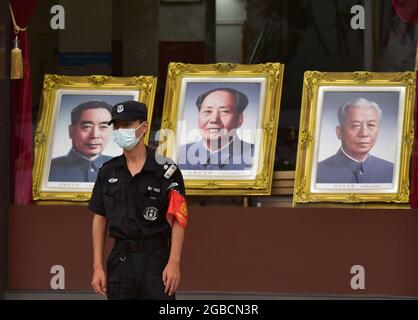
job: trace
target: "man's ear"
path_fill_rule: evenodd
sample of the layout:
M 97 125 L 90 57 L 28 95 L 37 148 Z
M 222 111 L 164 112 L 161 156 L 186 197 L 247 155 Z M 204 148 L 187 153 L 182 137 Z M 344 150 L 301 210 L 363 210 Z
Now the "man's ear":
M 144 136 L 147 132 L 149 128 L 149 122 L 147 121 L 143 123 L 141 129 L 143 135 L 144 133 Z
M 72 141 L 74 131 L 74 127 L 71 125 L 70 124 L 68 128 L 69 130 L 69 137 Z
M 144 128 L 144 133 L 146 133 L 148 131 L 149 127 L 149 123 L 150 122 L 146 121 L 143 126 Z
M 336 134 L 338 139 L 341 140 L 341 132 L 342 130 L 340 126 L 338 125 L 336 128 Z

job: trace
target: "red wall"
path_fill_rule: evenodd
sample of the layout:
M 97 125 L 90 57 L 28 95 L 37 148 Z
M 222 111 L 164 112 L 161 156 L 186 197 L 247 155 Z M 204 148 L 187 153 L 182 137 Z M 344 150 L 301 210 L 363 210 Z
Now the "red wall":
M 408 210 L 370 210 L 302 208 L 298 209 L 272 208 L 192 207 L 190 211 L 190 223 L 187 230 L 182 262 L 182 278 L 181 291 L 228 291 L 305 294 L 356 294 L 418 296 L 418 211 Z M 13 206 L 10 213 L 9 252 L 8 262 L 9 270 L 9 290 L 50 290 L 51 266 L 57 264 L 63 265 L 66 272 L 66 290 L 90 290 L 92 252 L 90 234 L 92 215 L 85 206 Z M 352 290 L 350 286 L 350 268 L 356 264 L 364 265 L 366 273 L 366 290 Z

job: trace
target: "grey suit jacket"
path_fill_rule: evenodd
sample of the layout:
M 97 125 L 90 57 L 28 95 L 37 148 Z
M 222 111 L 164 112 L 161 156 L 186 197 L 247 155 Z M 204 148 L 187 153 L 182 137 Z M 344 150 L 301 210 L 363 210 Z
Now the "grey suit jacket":
M 198 141 L 198 142 L 180 146 L 178 161 L 179 168 L 183 170 L 242 170 L 251 169 L 254 152 L 254 145 L 241 140 L 237 136 L 232 143 L 226 147 L 216 152 L 210 152 L 205 146 L 203 140 Z
M 49 176 L 49 181 L 54 182 L 95 182 L 97 177 L 98 172 L 101 166 L 106 162 L 113 158 L 109 156 L 100 155 L 94 161 L 90 161 L 82 157 L 76 152 L 73 149 L 65 156 L 52 159 L 50 171 Z
M 340 148 L 336 154 L 318 163 L 317 178 L 317 183 L 392 183 L 393 179 L 393 163 L 376 157 L 369 154 L 366 160 L 360 163 L 352 160 L 345 155 Z

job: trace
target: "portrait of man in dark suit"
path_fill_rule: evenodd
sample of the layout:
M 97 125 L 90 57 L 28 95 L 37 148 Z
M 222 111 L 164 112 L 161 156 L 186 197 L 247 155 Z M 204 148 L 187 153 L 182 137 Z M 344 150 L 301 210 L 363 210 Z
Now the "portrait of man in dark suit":
M 199 141 L 180 146 L 178 162 L 180 169 L 187 170 L 242 170 L 251 169 L 254 152 L 254 145 L 245 141 L 241 140 L 237 134 L 236 130 L 242 126 L 244 121 L 244 112 L 249 102 L 247 95 L 240 91 L 235 89 L 224 87 L 209 90 L 199 95 L 195 103 L 198 110 L 198 126 L 201 138 Z
M 66 156 L 57 157 L 52 159 L 48 180 L 52 182 L 95 182 L 99 169 L 104 163 L 112 158 L 102 154 L 110 139 L 111 129 L 107 124 L 111 119 L 111 112 L 112 106 L 103 101 L 91 100 L 80 104 L 71 110 L 71 122 L 68 128 L 69 137 L 72 142 L 72 147 Z
M 338 124 L 336 128 L 336 134 L 341 143 L 340 147 L 334 155 L 318 163 L 317 172 L 317 183 L 351 184 L 360 183 L 392 183 L 394 166 L 392 162 L 385 160 L 373 155 L 373 148 L 379 136 L 382 112 L 379 106 L 376 102 L 360 97 L 346 102 L 338 109 Z

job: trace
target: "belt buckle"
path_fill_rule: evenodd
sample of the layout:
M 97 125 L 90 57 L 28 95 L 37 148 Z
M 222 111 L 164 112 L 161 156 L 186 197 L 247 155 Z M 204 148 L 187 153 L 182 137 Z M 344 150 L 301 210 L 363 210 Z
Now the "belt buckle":
M 143 250 L 143 245 L 142 241 L 138 240 L 127 240 L 126 243 L 126 248 L 128 252 L 138 252 Z

